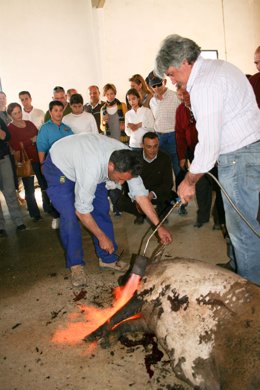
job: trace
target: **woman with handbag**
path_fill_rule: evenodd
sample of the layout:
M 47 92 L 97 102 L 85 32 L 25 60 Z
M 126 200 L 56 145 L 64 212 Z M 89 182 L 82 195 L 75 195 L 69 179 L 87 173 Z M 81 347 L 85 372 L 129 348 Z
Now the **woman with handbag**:
M 16 226 L 16 232 L 21 231 L 26 229 L 23 220 L 23 216 L 17 199 L 11 163 L 10 158 L 10 151 L 9 147 L 8 142 L 10 138 L 10 134 L 4 121 L 0 117 L 0 190 L 4 196 L 10 215 L 12 220 Z M 5 221 L 0 201 L 0 237 L 6 237 L 7 233 L 5 229 Z
M 32 170 L 31 172 L 20 172 L 25 191 L 25 197 L 30 217 L 36 222 L 42 218 L 35 197 L 34 176 L 36 176 L 42 192 L 43 210 L 51 214 L 52 208 L 48 197 L 46 193 L 47 184 L 41 170 L 36 143 L 36 138 L 38 131 L 33 123 L 22 119 L 22 111 L 21 106 L 17 103 L 10 103 L 8 106 L 7 111 L 13 121 L 8 126 L 11 137 L 9 143 L 15 153 L 16 159 L 19 155 L 17 162 L 21 162 L 23 160 L 22 156 L 31 160 Z

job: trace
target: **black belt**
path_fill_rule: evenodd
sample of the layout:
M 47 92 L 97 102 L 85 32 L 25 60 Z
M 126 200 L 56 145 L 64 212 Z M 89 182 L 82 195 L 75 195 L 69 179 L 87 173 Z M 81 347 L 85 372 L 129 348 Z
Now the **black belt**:
M 6 155 L 1 155 L 0 158 L 0 160 L 5 158 L 5 157 L 9 155 L 10 154 L 4 154 Z

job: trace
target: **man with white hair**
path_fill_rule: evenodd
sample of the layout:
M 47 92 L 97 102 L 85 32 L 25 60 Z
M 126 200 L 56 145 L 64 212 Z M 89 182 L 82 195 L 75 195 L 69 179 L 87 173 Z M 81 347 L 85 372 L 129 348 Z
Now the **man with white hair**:
M 260 234 L 259 223 L 260 163 L 260 114 L 253 91 L 244 74 L 232 64 L 219 60 L 205 60 L 200 55 L 200 47 L 192 40 L 176 35 L 170 35 L 164 40 L 156 58 L 156 72 L 161 78 L 165 74 L 170 77 L 173 84 L 179 83 L 184 86 L 190 94 L 192 111 L 196 120 L 199 141 L 195 149 L 195 155 L 189 170 L 177 191 L 183 203 L 188 202 L 195 196 L 195 185 L 202 175 L 209 171 L 218 160 L 219 179 L 231 198 L 244 215 L 254 229 Z M 224 202 L 227 226 L 235 251 L 238 273 L 253 282 L 260 284 L 260 238 L 245 223 L 233 208 L 224 195 Z

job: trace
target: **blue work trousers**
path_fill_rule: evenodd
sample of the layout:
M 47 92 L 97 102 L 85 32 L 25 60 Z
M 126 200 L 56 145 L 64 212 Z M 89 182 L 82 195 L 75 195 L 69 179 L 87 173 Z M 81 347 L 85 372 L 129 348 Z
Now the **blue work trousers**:
M 75 183 L 68 179 L 52 162 L 50 156 L 48 156 L 44 164 L 44 175 L 48 184 L 47 192 L 55 209 L 60 213 L 60 237 L 65 250 L 66 260 L 66 264 L 69 268 L 75 265 L 84 265 L 82 240 L 81 235 L 81 227 L 75 212 L 75 191 L 74 193 Z M 109 212 L 109 202 L 107 196 L 107 191 L 105 187 L 105 183 L 100 183 L 97 186 L 93 203 L 94 210 L 91 214 L 100 228 L 109 238 L 113 243 L 115 250 L 113 254 L 109 254 L 100 248 L 99 243 L 96 237 L 93 238 L 97 256 L 101 258 L 103 262 L 111 263 L 117 261 L 117 256 L 115 252 L 117 251 L 117 245 L 115 241 L 113 227 Z
M 260 142 L 252 144 L 230 153 L 220 155 L 218 163 L 219 180 L 235 204 L 253 227 L 260 235 L 259 212 L 260 190 Z M 225 209 L 227 230 L 228 230 L 234 248 L 237 265 L 238 274 L 255 283 L 260 284 L 260 238 L 255 235 L 231 206 L 223 193 L 223 200 Z

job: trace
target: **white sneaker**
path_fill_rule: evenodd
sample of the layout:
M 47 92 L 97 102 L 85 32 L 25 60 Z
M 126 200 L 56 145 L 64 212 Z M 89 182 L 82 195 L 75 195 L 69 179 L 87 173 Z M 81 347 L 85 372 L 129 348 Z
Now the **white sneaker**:
M 60 218 L 53 218 L 52 223 L 51 225 L 52 229 L 56 230 L 59 229 L 60 222 Z
M 71 272 L 71 281 L 73 286 L 76 287 L 81 287 L 86 286 L 86 275 L 84 269 L 85 268 L 81 265 L 75 265 L 70 268 Z
M 105 269 L 112 270 L 119 272 L 125 272 L 129 268 L 129 264 L 122 261 L 113 262 L 111 263 L 107 263 L 103 262 L 101 258 L 99 258 L 99 266 L 101 269 Z

